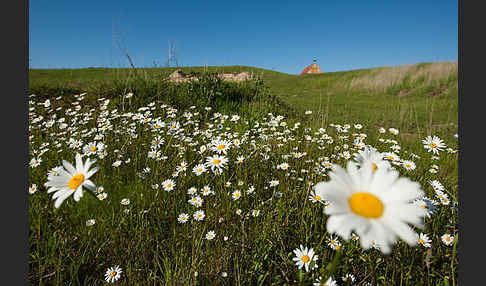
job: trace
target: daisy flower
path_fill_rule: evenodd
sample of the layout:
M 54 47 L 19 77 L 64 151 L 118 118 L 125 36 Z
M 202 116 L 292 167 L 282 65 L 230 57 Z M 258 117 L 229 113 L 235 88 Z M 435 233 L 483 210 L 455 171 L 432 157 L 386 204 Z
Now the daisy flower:
M 177 220 L 178 220 L 179 223 L 186 223 L 188 221 L 189 217 L 189 215 L 185 213 L 183 213 L 179 215 Z
M 199 207 L 202 205 L 203 201 L 203 199 L 201 197 L 197 196 L 193 196 L 192 198 L 187 201 L 194 206 Z
M 61 205 L 63 201 L 72 195 L 77 203 L 83 195 L 83 187 L 84 187 L 94 192 L 97 189 L 94 183 L 88 179 L 98 171 L 98 166 L 90 170 L 91 165 L 96 161 L 88 159 L 83 163 L 81 156 L 78 152 L 75 157 L 76 167 L 67 161 L 63 160 L 64 169 L 60 170 L 59 175 L 48 177 L 48 181 L 44 184 L 48 188 L 47 193 L 54 192 L 52 199 L 56 199 L 55 206 L 57 208 Z
M 37 158 L 32 158 L 30 162 L 30 167 L 35 167 L 39 166 L 42 161 L 43 160 L 39 157 Z
M 197 189 L 194 187 L 192 187 L 188 189 L 187 194 L 191 195 L 192 196 L 196 195 L 197 193 Z
M 233 201 L 234 200 L 238 200 L 241 196 L 241 192 L 239 190 L 235 190 L 232 194 Z
M 389 128 L 389 132 L 394 135 L 398 135 L 399 134 L 399 130 L 395 128 Z
M 320 203 L 324 203 L 324 199 L 321 190 L 317 190 L 314 188 L 311 192 L 309 196 L 309 200 L 313 203 L 320 202 Z
M 99 193 L 96 195 L 97 197 L 100 201 L 106 199 L 107 197 L 107 193 L 105 192 L 101 193 Z
M 209 231 L 206 235 L 206 239 L 209 240 L 213 240 L 215 238 L 216 234 L 214 231 Z
M 29 194 L 34 194 L 37 190 L 37 186 L 36 184 L 32 184 L 29 189 Z
M 225 166 L 228 161 L 229 160 L 225 157 L 223 156 L 215 155 L 213 156 L 208 156 L 206 159 L 206 166 L 210 167 L 213 172 L 216 170 L 220 170 Z
M 226 154 L 231 144 L 232 143 L 224 140 L 216 140 L 212 142 L 211 150 L 219 154 L 223 153 Z
M 284 170 L 288 170 L 289 168 L 289 164 L 287 163 L 283 163 L 281 164 L 280 164 L 276 167 L 279 169 Z
M 345 282 L 349 282 L 354 283 L 356 279 L 354 275 L 347 273 L 349 274 L 347 274 L 344 276 L 340 278 Z
M 402 166 L 408 171 L 414 170 L 416 167 L 415 163 L 411 161 L 406 160 L 402 162 Z
M 105 274 L 105 280 L 110 283 L 114 283 L 116 281 L 121 277 L 122 269 L 117 265 L 115 266 L 107 269 L 107 270 Z
M 195 166 L 192 171 L 193 171 L 193 172 L 196 176 L 200 176 L 202 174 L 207 170 L 205 165 L 203 164 L 199 164 Z
M 451 245 L 453 243 L 454 239 L 454 237 L 449 234 L 445 234 L 441 236 L 441 238 L 442 242 L 446 245 Z
M 421 233 L 420 234 L 418 239 L 418 243 L 425 247 L 426 248 L 430 248 L 431 246 L 431 240 L 428 236 L 427 234 Z
M 59 175 L 59 171 L 63 168 L 62 166 L 59 166 L 55 167 L 48 172 L 48 177 L 52 176 L 56 176 Z
M 301 245 L 300 244 L 300 249 L 298 248 L 294 250 L 293 251 L 295 255 L 293 259 L 300 270 L 304 267 L 305 267 L 305 271 L 308 272 L 309 271 L 309 267 L 312 262 L 314 262 L 313 268 L 317 268 L 318 267 L 316 262 L 318 258 L 318 257 L 314 252 L 313 248 L 308 249 L 306 246 L 305 248 Z
M 202 190 L 202 195 L 205 196 L 212 194 L 214 194 L 214 193 L 209 186 L 204 186 Z
M 86 221 L 86 226 L 91 226 L 95 224 L 96 223 L 95 219 L 90 219 Z
M 377 151 L 377 149 L 368 146 L 363 149 L 364 150 L 359 150 L 358 152 L 353 154 L 355 161 L 360 165 L 361 165 L 368 161 L 372 163 L 373 170 L 375 171 L 379 168 L 391 169 L 391 166 L 389 162 L 383 159 L 383 154 Z
M 427 139 L 422 140 L 423 145 L 424 143 L 424 148 L 427 149 L 428 152 L 432 152 L 435 154 L 437 154 L 445 148 L 446 146 L 443 142 L 443 140 L 436 136 L 430 137 L 432 136 L 429 136 L 425 138 Z
M 321 282 L 322 278 L 320 275 L 319 278 L 312 284 L 315 286 L 337 286 L 337 282 L 331 277 L 330 276 L 326 282 Z
M 130 204 L 130 200 L 126 198 L 125 198 L 123 199 L 122 199 L 120 203 L 121 203 L 121 204 L 126 206 Z
M 204 219 L 205 215 L 204 211 L 203 210 L 200 210 L 196 211 L 193 215 L 194 219 L 198 221 L 202 221 Z
M 235 163 L 238 164 L 242 164 L 245 158 L 243 157 L 245 156 L 239 156 L 238 158 L 237 156 Z
M 374 172 L 372 162 L 367 162 L 358 169 L 357 164 L 351 161 L 347 165 L 347 170 L 337 166 L 335 171 L 329 173 L 330 181 L 318 183 L 314 188 L 320 191 L 332 204 L 325 209 L 325 214 L 330 216 L 327 221 L 327 229 L 329 233 L 336 233 L 345 239 L 349 239 L 350 232 L 354 229 L 359 236 L 361 247 L 365 249 L 369 248 L 373 240 L 382 246 L 382 252 L 389 255 L 392 246 L 398 236 L 410 245 L 415 245 L 417 241 L 417 235 L 407 223 L 419 227 L 423 227 L 423 219 L 426 211 L 418 205 L 411 203 L 414 199 L 422 197 L 423 193 L 419 184 L 406 178 L 399 178 L 398 171 L 379 168 Z
M 334 250 L 339 250 L 341 247 L 341 243 L 338 239 L 333 236 L 331 236 L 331 237 L 327 239 L 328 245 L 329 246 Z
M 162 185 L 165 191 L 169 192 L 173 190 L 175 186 L 175 182 L 171 179 L 168 179 L 163 182 L 162 181 Z
M 274 187 L 278 185 L 279 185 L 279 181 L 277 180 L 273 180 L 269 182 L 270 186 L 270 187 Z

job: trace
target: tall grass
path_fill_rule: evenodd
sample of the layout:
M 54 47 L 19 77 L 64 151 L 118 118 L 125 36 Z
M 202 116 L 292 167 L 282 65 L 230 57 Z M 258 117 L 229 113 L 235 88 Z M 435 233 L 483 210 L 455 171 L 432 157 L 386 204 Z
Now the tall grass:
M 335 258 L 336 251 L 328 247 L 324 204 L 310 202 L 309 193 L 317 182 L 328 180 L 329 169 L 322 168 L 324 160 L 343 167 L 349 159 L 342 157 L 344 149 L 354 154 L 353 140 L 362 133 L 367 134 L 365 143 L 387 153 L 392 145 L 401 145 L 400 158 L 414 160 L 417 170 L 407 172 L 397 161 L 395 166 L 402 175 L 420 183 L 427 197 L 437 200 L 428 181 L 437 180 L 443 184 L 452 201 L 449 205 L 440 205 L 426 222 L 425 232 L 432 240 L 432 248 L 412 247 L 401 241 L 395 245 L 393 255 L 385 256 L 377 249 L 361 250 L 358 241 L 342 241 L 343 257 L 333 274 L 339 285 L 348 285 L 340 279 L 346 274 L 353 274 L 360 285 L 457 285 L 457 255 L 455 246 L 446 246 L 439 239 L 446 232 L 457 238 L 457 153 L 441 153 L 438 160 L 425 150 L 420 141 L 428 133 L 433 133 L 437 115 L 445 105 L 430 97 L 424 106 L 401 99 L 385 104 L 372 98 L 346 92 L 347 105 L 341 105 L 332 89 L 332 82 L 318 84 L 320 109 L 310 115 L 304 115 L 306 97 L 293 102 L 274 94 L 275 88 L 258 81 L 239 84 L 220 82 L 206 73 L 198 83 L 173 85 L 147 72 L 80 88 L 32 85 L 30 106 L 29 155 L 43 160 L 40 165 L 29 169 L 30 184 L 36 184 L 39 190 L 29 197 L 29 276 L 32 285 L 104 285 L 103 274 L 109 266 L 120 265 L 124 271 L 117 285 L 309 285 L 322 275 L 320 271 L 302 272 L 294 265 L 292 251 L 301 244 L 314 248 L 319 257 L 319 269 L 324 268 Z M 84 144 L 99 140 L 106 145 L 107 155 L 85 155 L 97 159 L 98 171 L 93 178 L 96 185 L 104 187 L 109 197 L 101 201 L 86 193 L 78 203 L 69 198 L 56 210 L 44 185 L 49 171 L 66 160 L 72 162 L 75 154 L 83 151 L 69 146 L 70 138 L 82 140 Z M 200 176 L 192 174 L 192 167 L 204 160 L 212 152 L 199 153 L 201 144 L 209 147 L 217 136 L 230 141 L 238 138 L 242 143 L 227 150 L 228 165 L 220 175 L 208 172 Z M 158 132 L 148 123 L 134 119 L 133 115 L 148 112 L 145 118 L 160 119 L 168 124 L 177 120 L 181 125 L 179 133 L 170 133 L 167 127 Z M 215 195 L 201 196 L 205 200 L 200 208 L 188 204 L 188 189 L 195 186 L 199 191 L 208 184 Z M 153 139 L 158 134 L 165 140 L 158 160 L 147 157 Z M 190 220 L 184 224 L 178 223 L 177 216 L 184 212 L 191 215 L 198 209 L 203 209 L 207 215 L 203 221 Z M 446 144 L 453 149 L 458 148 L 453 128 L 441 131 Z M 378 133 L 377 126 L 403 128 L 398 136 Z M 162 182 L 170 177 L 176 182 L 176 188 L 169 192 L 162 188 Z M 69 126 L 62 129 L 58 123 L 48 127 L 47 122 L 64 118 Z M 351 124 L 346 133 L 331 123 Z M 175 173 L 182 160 L 188 164 L 187 170 Z M 215 240 L 205 240 L 208 230 L 216 231 Z M 276 168 L 283 161 L 291 165 L 287 171 Z M 242 191 L 241 199 L 234 200 L 231 194 L 236 190 Z M 421 131 L 410 138 L 406 132 L 415 128 Z M 131 199 L 128 206 L 119 204 L 123 198 Z M 94 226 L 86 226 L 87 219 L 96 219 Z M 439 165 L 438 173 L 429 172 L 433 165 Z M 49 108 L 41 105 L 48 97 L 51 102 Z M 240 120 L 230 121 L 234 113 L 241 116 Z M 243 164 L 235 163 L 238 156 L 244 156 Z M 357 122 L 364 124 L 361 130 L 352 126 Z M 278 186 L 270 187 L 271 180 L 279 180 Z M 350 101 L 363 105 L 357 110 Z M 98 134 L 104 135 L 101 140 L 93 139 Z M 119 168 L 112 165 L 116 161 L 121 161 Z M 123 97 L 130 92 L 134 93 L 132 98 Z M 333 141 L 322 139 L 326 133 Z M 256 187 L 253 193 L 247 192 L 251 186 Z M 301 80 L 319 80 L 321 76 Z M 380 115 L 377 111 L 389 107 Z

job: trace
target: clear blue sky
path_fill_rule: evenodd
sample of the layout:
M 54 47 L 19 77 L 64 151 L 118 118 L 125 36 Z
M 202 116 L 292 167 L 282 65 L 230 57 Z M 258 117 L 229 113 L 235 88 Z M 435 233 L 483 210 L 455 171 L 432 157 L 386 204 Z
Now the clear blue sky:
M 129 63 L 116 43 L 121 43 L 127 50 L 137 67 L 154 67 L 154 62 L 159 66 L 164 64 L 168 55 L 168 41 L 175 42 L 177 57 L 181 66 L 195 66 L 244 65 L 264 68 L 297 75 L 316 58 L 322 70 L 326 72 L 437 61 L 456 61 L 458 57 L 458 2 L 446 0 L 440 1 L 415 0 L 403 1 L 346 1 L 342 0 L 320 1 L 175 1 L 77 1 L 31 0 L 29 4 L 29 56 L 31 68 L 127 67 Z

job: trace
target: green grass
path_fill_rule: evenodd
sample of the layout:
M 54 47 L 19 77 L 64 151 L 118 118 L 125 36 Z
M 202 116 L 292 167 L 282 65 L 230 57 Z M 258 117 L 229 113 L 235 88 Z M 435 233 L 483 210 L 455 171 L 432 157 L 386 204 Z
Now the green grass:
M 206 91 L 198 95 L 187 85 L 173 90 L 161 82 L 173 69 L 122 69 L 32 70 L 30 74 L 31 92 L 38 94 L 31 98 L 29 158 L 43 158 L 40 166 L 29 168 L 29 182 L 38 186 L 38 191 L 29 197 L 29 276 L 32 285 L 104 285 L 103 275 L 108 267 L 121 265 L 123 272 L 117 285 L 310 285 L 333 260 L 336 254 L 325 242 L 331 237 L 327 232 L 323 205 L 309 201 L 310 186 L 330 179 L 313 169 L 327 157 L 334 164 L 344 166 L 347 160 L 337 155 L 348 145 L 351 154 L 353 140 L 360 132 L 368 135 L 364 142 L 383 152 L 390 152 L 395 139 L 400 147 L 400 158 L 413 160 L 418 167 L 412 172 L 396 166 L 401 175 L 419 183 L 429 198 L 435 198 L 429 180 L 438 180 L 443 184 L 452 204 L 437 206 L 437 212 L 426 220 L 424 232 L 432 239 L 432 248 L 410 247 L 400 240 L 394 247 L 394 254 L 386 256 L 376 249 L 362 250 L 358 242 L 342 240 L 343 254 L 333 274 L 339 285 L 347 285 L 339 277 L 349 273 L 357 278 L 355 286 L 370 282 L 374 285 L 457 285 L 457 211 L 451 206 L 458 201 L 457 155 L 443 151 L 436 160 L 423 147 L 421 141 L 426 135 L 439 135 L 450 148 L 457 149 L 457 81 L 457 74 L 432 80 L 428 74 L 414 78 L 422 69 L 433 67 L 435 62 L 412 66 L 413 73 L 390 85 L 376 85 L 382 76 L 392 74 L 387 68 L 330 73 L 302 77 L 249 67 L 209 67 L 210 71 L 253 71 L 262 76 L 264 86 L 240 85 L 219 85 L 209 82 L 198 87 Z M 76 203 L 71 196 L 57 209 L 43 184 L 47 181 L 47 172 L 65 160 L 73 162 L 75 152 L 68 144 L 69 138 L 80 139 L 87 145 L 100 132 L 108 154 L 94 163 L 101 169 L 90 179 L 108 193 L 108 198 L 100 202 L 88 192 Z M 204 155 L 198 152 L 200 146 L 210 144 L 212 139 L 204 133 L 195 133 L 196 122 L 202 131 L 210 129 L 215 136 L 237 135 L 242 141 L 240 148 L 233 147 L 228 152 L 228 165 L 220 176 L 209 172 L 196 177 L 191 170 L 211 153 L 208 149 Z M 189 142 L 166 132 L 166 127 L 159 134 L 147 125 L 116 114 L 137 113 L 139 107 L 147 106 L 154 101 L 151 119 L 160 118 L 167 123 L 179 121 Z M 192 215 L 197 208 L 189 204 L 186 191 L 193 186 L 199 189 L 208 184 L 216 194 L 202 197 L 206 218 L 200 222 L 192 220 L 185 224 L 178 224 L 177 217 L 182 211 Z M 293 252 L 300 244 L 314 248 L 318 257 L 319 270 L 300 272 L 292 260 Z M 248 102 L 231 99 L 205 102 L 208 90 L 227 91 L 249 96 Z M 159 151 L 168 159 L 157 161 L 147 157 L 155 133 L 165 140 Z M 57 119 L 64 117 L 70 130 L 60 128 L 58 124 L 48 127 L 41 124 L 52 118 L 55 113 Z M 270 124 L 270 112 L 285 113 L 284 124 L 274 128 Z M 242 118 L 236 123 L 211 118 L 218 111 L 229 116 L 240 114 Z M 170 192 L 152 186 L 170 178 L 176 182 L 176 188 Z M 322 126 L 334 141 L 330 144 L 317 142 L 322 135 L 314 133 Z M 456 240 L 453 246 L 446 246 L 439 240 L 443 233 L 453 234 Z M 169 101 L 179 109 L 174 118 L 168 116 L 168 109 L 160 106 Z M 330 123 L 351 124 L 348 134 L 338 132 Z M 378 134 L 379 127 L 400 129 L 399 135 Z M 187 170 L 173 178 L 173 173 L 182 161 L 188 163 Z M 104 114 L 99 97 L 111 98 L 106 109 L 110 115 Z M 208 230 L 215 230 L 217 237 L 211 241 L 203 239 Z M 208 113 L 203 106 L 189 107 L 199 101 L 214 106 Z M 120 98 L 124 91 L 135 91 L 132 100 Z M 237 189 L 244 193 L 240 199 L 232 200 L 231 193 Z M 275 168 L 284 161 L 290 164 L 289 172 Z M 40 105 L 46 98 L 51 98 L 50 109 Z M 235 164 L 237 156 L 246 156 L 243 165 Z M 78 115 L 72 113 L 75 101 L 80 102 Z M 116 168 L 111 165 L 115 160 L 128 161 Z M 439 166 L 438 174 L 428 172 L 434 164 Z M 293 152 L 306 152 L 305 156 L 297 160 Z M 126 207 L 119 203 L 125 197 L 132 202 Z M 95 226 L 86 226 L 87 219 L 96 219 Z M 190 121 L 183 116 L 185 110 L 193 113 Z M 111 126 L 104 131 L 99 130 L 106 122 L 107 118 Z M 270 180 L 279 180 L 279 186 L 269 187 Z M 204 71 L 203 67 L 182 69 L 188 71 Z M 365 126 L 360 131 L 353 128 L 355 122 Z M 87 92 L 81 101 L 72 95 Z M 256 187 L 253 195 L 245 192 L 251 186 Z M 397 93 L 406 89 L 411 92 L 399 97 Z M 251 216 L 252 210 L 260 210 L 259 216 Z M 304 115 L 305 110 L 313 110 L 312 115 Z M 44 118 L 37 123 L 32 120 L 40 116 Z M 242 210 L 242 215 L 236 215 L 237 208 Z M 151 172 L 142 173 L 147 166 Z M 296 122 L 303 124 L 294 129 Z M 257 120 L 261 126 L 253 127 Z M 440 91 L 437 96 L 428 95 Z

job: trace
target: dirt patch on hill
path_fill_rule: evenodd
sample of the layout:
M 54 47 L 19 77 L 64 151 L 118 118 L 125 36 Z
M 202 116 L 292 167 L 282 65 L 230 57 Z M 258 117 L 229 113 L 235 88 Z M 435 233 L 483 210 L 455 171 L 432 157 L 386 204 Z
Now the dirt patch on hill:
M 237 82 L 246 81 L 253 79 L 253 73 L 247 72 L 240 72 L 236 73 L 213 73 L 213 75 L 225 81 L 233 81 Z M 169 81 L 178 83 L 183 82 L 198 81 L 198 77 L 201 73 L 194 73 L 196 72 L 189 73 L 185 73 L 181 70 L 175 70 L 169 77 Z

